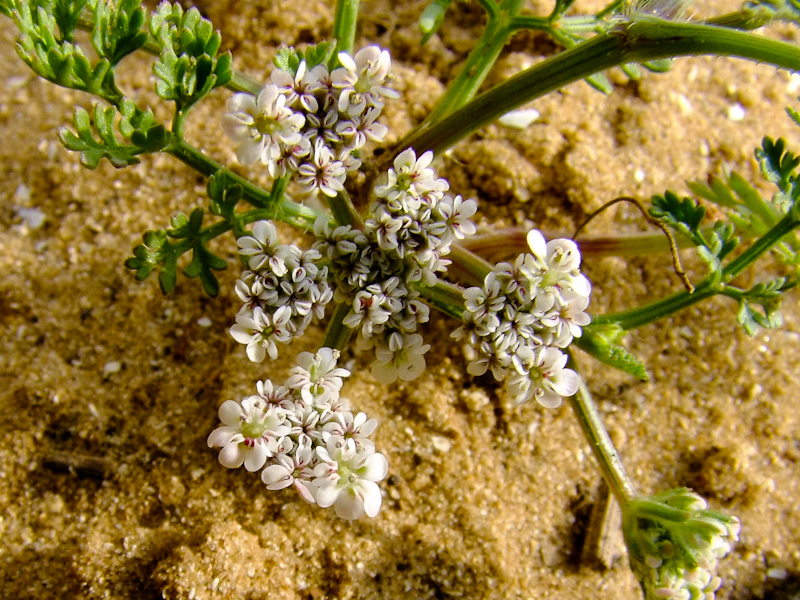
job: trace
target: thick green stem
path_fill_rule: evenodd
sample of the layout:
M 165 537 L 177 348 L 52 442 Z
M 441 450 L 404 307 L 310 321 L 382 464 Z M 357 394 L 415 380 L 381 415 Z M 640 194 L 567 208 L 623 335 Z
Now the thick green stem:
M 413 132 L 398 143 L 397 149 L 414 148 L 418 155 L 429 149 L 440 154 L 475 131 L 487 125 L 506 113 L 524 104 L 574 82 L 615 66 L 633 62 L 638 63 L 680 56 L 706 54 L 731 56 L 749 59 L 784 68 L 800 71 L 800 50 L 794 45 L 764 38 L 754 34 L 707 25 L 683 22 L 679 23 L 639 16 L 639 20 L 621 24 L 613 29 L 543 62 L 511 78 L 475 99 L 434 125 Z
M 457 245 L 453 245 L 448 256 L 452 263 L 448 268 L 448 273 L 457 279 L 471 285 L 481 286 L 485 278 L 493 269 L 493 265 L 481 257 L 462 246 Z
M 723 279 L 726 283 L 738 275 L 759 257 L 781 241 L 781 239 L 800 225 L 800 220 L 797 213 L 799 207 L 795 207 L 760 238 L 730 263 L 723 270 Z
M 498 9 L 487 12 L 488 22 L 481 36 L 457 75 L 450 83 L 446 92 L 439 100 L 436 106 L 420 126 L 423 129 L 440 120 L 465 104 L 474 97 L 496 61 L 500 53 L 510 37 L 516 30 L 512 25 L 524 2 L 523 0 L 505 0 Z
M 342 189 L 335 197 L 327 199 L 334 219 L 338 225 L 349 225 L 357 229 L 363 228 L 363 220 L 353 204 L 348 193 Z
M 430 304 L 445 314 L 461 321 L 464 307 L 463 289 L 458 285 L 440 280 L 433 286 L 426 286 L 417 281 L 411 286 Z
M 322 347 L 326 347 L 339 350 L 343 349 L 347 344 L 351 337 L 354 330 L 344 325 L 343 321 L 351 309 L 347 303 L 340 303 L 335 305 L 334 314 L 330 317 Z
M 581 377 L 577 393 L 569 399 L 571 405 L 586 438 L 599 465 L 605 481 L 621 506 L 625 506 L 636 494 L 634 487 L 625 470 L 618 453 L 611 440 L 603 423 L 598 409 L 585 383 Z M 570 356 L 570 366 L 575 369 L 574 358 Z
M 336 7 L 334 19 L 333 35 L 337 43 L 337 52 L 345 52 L 349 54 L 353 54 L 353 50 L 359 9 L 359 0 L 338 0 Z

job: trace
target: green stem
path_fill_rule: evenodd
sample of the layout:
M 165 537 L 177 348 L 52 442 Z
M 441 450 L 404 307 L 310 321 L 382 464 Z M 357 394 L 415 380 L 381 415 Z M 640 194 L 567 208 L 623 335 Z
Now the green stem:
M 751 264 L 759 257 L 781 241 L 781 239 L 800 225 L 797 212 L 799 207 L 796 206 L 767 232 L 740 255 L 723 268 L 723 280 L 726 282 L 732 280 Z
M 462 281 L 471 285 L 479 286 L 483 285 L 484 279 L 493 269 L 493 265 L 483 258 L 460 245 L 452 245 L 448 257 L 453 262 L 448 268 L 448 274 Z
M 515 34 L 515 29 L 511 26 L 525 0 L 505 0 L 497 10 L 487 11 L 488 22 L 480 38 L 457 75 L 450 83 L 447 90 L 433 110 L 418 128 L 423 129 L 440 120 L 462 106 L 475 96 L 511 35 Z
M 342 323 L 344 319 L 350 311 L 350 306 L 346 303 L 340 303 L 335 306 L 334 312 L 328 323 L 325 337 L 321 346 L 341 350 L 346 346 L 354 330 Z
M 463 288 L 455 284 L 439 280 L 435 286 L 427 286 L 418 282 L 412 283 L 411 286 L 430 304 L 445 314 L 454 318 L 461 322 L 464 308 Z
M 337 43 L 337 52 L 345 52 L 352 55 L 354 46 L 359 7 L 359 0 L 338 0 L 335 11 L 333 31 L 333 36 Z M 332 60 L 336 60 L 335 54 Z
M 800 226 L 796 208 L 792 210 L 746 250 L 721 270 L 705 278 L 696 288 L 693 293 L 682 291 L 647 305 L 622 312 L 598 316 L 593 319 L 593 323 L 598 325 L 615 323 L 627 330 L 632 330 L 669 316 L 717 294 L 724 294 L 728 283 L 781 240 L 784 236 Z
M 635 497 L 636 493 L 633 485 L 625 470 L 618 453 L 606 430 L 598 409 L 584 381 L 580 378 L 578 391 L 569 400 L 583 432 L 601 469 L 605 481 L 619 503 L 623 507 Z M 570 356 L 570 367 L 575 369 L 574 357 L 568 352 Z
M 414 148 L 418 155 L 430 149 L 439 154 L 450 148 L 459 141 L 513 109 L 567 85 L 609 68 L 627 63 L 638 63 L 680 56 L 704 54 L 725 55 L 749 59 L 796 71 L 800 70 L 800 52 L 796 46 L 744 32 L 696 23 L 673 22 L 647 17 L 640 17 L 635 21 L 621 24 L 612 29 L 540 63 L 506 81 L 478 97 L 432 126 L 416 130 L 399 142 L 397 148 Z
M 243 188 L 243 199 L 253 206 L 260 208 L 270 209 L 274 220 L 281 221 L 305 230 L 311 229 L 318 216 L 328 216 L 324 212 L 316 211 L 310 208 L 283 198 L 276 204 L 271 194 L 240 175 L 227 171 L 229 178 Z M 208 178 L 223 168 L 221 164 L 207 156 L 198 149 L 184 141 L 177 140 L 163 150 Z
M 626 311 L 593 317 L 592 323 L 599 325 L 616 323 L 625 330 L 635 329 L 669 316 L 722 292 L 724 285 L 710 277 L 697 285 L 693 293 L 684 290 L 650 304 Z
M 359 229 L 363 228 L 363 221 L 361 217 L 352 202 L 348 193 L 342 189 L 334 198 L 329 198 L 328 203 L 334 219 L 338 225 L 349 225 L 355 228 Z

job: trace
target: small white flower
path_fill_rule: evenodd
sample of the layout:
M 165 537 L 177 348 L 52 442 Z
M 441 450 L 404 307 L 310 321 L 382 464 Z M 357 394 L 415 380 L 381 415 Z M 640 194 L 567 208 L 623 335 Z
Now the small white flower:
M 253 362 L 262 362 L 268 353 L 273 360 L 278 356 L 277 343 L 288 343 L 292 337 L 292 332 L 289 325 L 292 314 L 289 306 L 281 306 L 272 315 L 268 314 L 260 307 L 255 307 L 252 311 L 247 309 L 237 315 L 236 324 L 231 327 L 230 334 L 236 341 L 247 346 L 246 350 L 248 358 Z
M 272 456 L 277 448 L 279 438 L 289 433 L 290 428 L 285 423 L 285 412 L 276 407 L 268 407 L 259 396 L 251 396 L 239 402 L 228 400 L 220 406 L 219 417 L 223 424 L 208 436 L 208 447 L 222 447 L 218 461 L 227 468 L 237 468 L 243 464 L 248 471 L 255 471 L 263 467 L 268 457 Z
M 305 59 L 300 64 L 294 77 L 288 72 L 281 69 L 274 70 L 271 75 L 271 80 L 287 98 L 286 102 L 287 106 L 294 107 L 299 104 L 303 113 L 316 113 L 320 106 L 314 93 L 320 86 L 320 80 L 323 75 L 327 75 L 327 70 L 322 64 L 308 72 Z
M 512 359 L 512 363 L 517 373 L 507 380 L 507 387 L 517 403 L 522 403 L 533 396 L 544 407 L 555 408 L 561 405 L 562 397 L 573 396 L 578 390 L 579 378 L 576 372 L 565 367 L 568 357 L 558 349 L 546 346 L 540 346 L 533 348 L 526 346 L 521 346 Z
M 397 332 L 392 332 L 388 339 L 380 342 L 376 348 L 376 360 L 372 365 L 372 374 L 379 383 L 388 384 L 395 382 L 398 378 L 405 381 L 410 381 L 416 378 L 424 371 L 426 365 L 424 354 L 430 349 L 430 345 L 424 343 L 422 336 L 416 333 L 404 334 Z
M 267 379 L 268 380 L 258 381 L 256 385 L 258 396 L 269 406 L 275 405 L 289 410 L 293 410 L 292 397 L 290 392 L 285 386 L 275 386 L 271 380 Z
M 469 219 L 477 212 L 477 203 L 473 200 L 463 200 L 461 196 L 457 195 L 454 199 L 449 196 L 445 196 L 442 202 L 437 204 L 436 209 L 446 223 L 451 234 L 458 239 L 462 239 L 476 232 L 476 225 Z
M 393 162 L 394 168 L 388 170 L 388 180 L 386 185 L 376 186 L 375 193 L 378 198 L 385 198 L 390 202 L 398 202 L 404 205 L 402 207 L 407 213 L 410 209 L 417 210 L 420 205 L 419 197 L 429 191 L 437 189 L 437 182 L 433 169 L 428 168 L 433 159 L 433 151 L 428 151 L 418 158 L 413 149 L 409 148 L 398 155 Z
M 315 499 L 322 508 L 333 506 L 337 515 L 345 519 L 354 520 L 365 514 L 370 517 L 376 516 L 379 511 L 382 501 L 380 489 L 376 482 L 383 480 L 388 472 L 388 464 L 384 455 L 372 451 L 364 446 L 358 447 L 351 440 L 347 443 L 338 445 L 332 440 L 324 447 L 317 447 L 316 452 L 320 463 L 314 469 L 315 478 L 312 483 L 315 488 Z
M 241 93 L 235 94 L 228 103 L 228 112 L 222 118 L 222 127 L 226 134 L 235 142 L 239 144 L 237 148 L 237 159 L 244 165 L 252 164 L 260 160 L 266 165 L 274 165 L 274 161 L 280 157 L 282 145 L 298 143 L 301 136 L 300 131 L 306 120 L 302 114 L 296 113 L 285 106 L 286 98 L 274 84 L 268 84 L 259 94 L 257 99 L 250 95 Z
M 543 332 L 543 337 L 548 345 L 554 345 L 565 349 L 575 337 L 582 337 L 582 328 L 591 322 L 590 316 L 584 312 L 589 302 L 589 298 L 584 296 L 578 296 L 568 300 L 554 312 L 542 317 L 541 322 L 548 327 L 549 331 Z M 553 340 L 548 342 L 548 338 L 544 333 L 549 333 Z
M 577 296 L 590 296 L 591 286 L 587 278 L 579 273 L 580 253 L 574 241 L 566 239 L 558 239 L 547 242 L 539 231 L 531 230 L 526 237 L 532 254 L 526 256 L 522 269 L 527 270 L 532 281 L 538 287 L 535 299 L 535 308 L 540 311 L 549 311 L 557 301 L 562 302 Z
M 376 419 L 368 419 L 366 414 L 360 412 L 354 416 L 351 411 L 334 412 L 330 421 L 323 426 L 323 438 L 326 442 L 334 438 L 334 443 L 338 445 L 348 443 L 347 440 L 351 440 L 355 443 L 357 447 L 362 446 L 368 447 L 374 450 L 374 443 L 368 438 L 375 430 L 378 424 Z
M 293 455 L 279 454 L 274 458 L 275 463 L 263 470 L 261 477 L 268 490 L 280 490 L 292 486 L 307 503 L 316 503 L 311 488 L 311 481 L 313 477 L 313 471 L 310 465 L 314 457 L 314 453 L 310 445 L 304 445 L 295 449 Z
M 251 235 L 244 235 L 236 240 L 240 255 L 249 257 L 248 262 L 251 270 L 256 272 L 268 265 L 267 269 L 279 277 L 286 273 L 286 267 L 283 260 L 274 256 L 278 243 L 276 227 L 270 221 L 258 221 L 253 226 Z
M 341 161 L 335 160 L 330 150 L 321 139 L 317 139 L 315 143 L 313 162 L 302 164 L 298 170 L 299 177 L 298 182 L 304 193 L 310 193 L 317 189 L 327 196 L 332 197 L 344 189 L 344 183 L 346 176 L 346 170 Z
M 305 352 L 299 354 L 297 360 L 298 366 L 292 369 L 290 377 L 285 382 L 286 387 L 292 390 L 299 391 L 303 400 L 310 404 L 324 404 L 337 398 L 343 385 L 343 378 L 349 377 L 350 373 L 347 369 L 335 367 L 340 355 L 340 351 L 325 347 L 320 349 L 316 354 Z
M 388 51 L 382 50 L 376 46 L 368 46 L 358 51 L 354 58 L 343 52 L 337 55 L 342 66 L 331 73 L 331 79 L 334 86 L 341 90 L 338 102 L 339 111 L 355 116 L 362 114 L 368 106 L 382 108 L 384 97 L 393 98 L 398 97 L 397 93 L 384 85 L 390 77 L 391 59 Z

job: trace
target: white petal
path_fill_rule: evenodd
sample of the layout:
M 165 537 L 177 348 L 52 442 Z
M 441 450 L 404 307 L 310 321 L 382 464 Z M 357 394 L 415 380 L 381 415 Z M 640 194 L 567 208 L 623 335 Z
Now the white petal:
M 225 446 L 220 452 L 218 459 L 220 463 L 227 468 L 238 468 L 244 463 L 244 454 L 240 450 L 240 444 L 237 442 L 232 442 Z
M 546 242 L 544 237 L 540 231 L 536 230 L 530 230 L 527 235 L 527 243 L 533 255 L 539 259 L 545 259 L 547 251 Z
M 238 402 L 231 400 L 226 400 L 220 407 L 218 413 L 220 420 L 227 426 L 238 429 L 240 425 L 240 420 L 243 414 L 241 406 Z
M 237 149 L 237 160 L 243 165 L 251 165 L 261 159 L 264 151 L 264 143 L 261 137 L 248 139 L 242 142 Z
M 266 484 L 267 488 L 271 490 L 279 490 L 291 486 L 293 482 L 293 478 L 287 468 L 279 464 L 268 466 L 262 473 L 261 476 L 262 482 Z
M 342 518 L 349 520 L 356 520 L 364 514 L 364 500 L 353 490 L 348 489 L 343 491 L 338 497 L 334 507 L 337 515 Z
M 244 465 L 247 471 L 252 472 L 256 471 L 262 468 L 266 461 L 268 453 L 265 444 L 257 443 L 253 447 L 248 449 L 244 462 Z
M 230 443 L 234 435 L 238 435 L 238 431 L 232 427 L 226 427 L 220 427 L 211 432 L 207 440 L 208 446 L 211 447 L 217 447 L 221 448 Z
M 311 504 L 315 504 L 315 499 L 311 490 L 307 483 L 299 480 L 294 480 L 294 486 L 301 498 L 307 502 Z
M 565 397 L 574 395 L 577 391 L 579 386 L 579 377 L 576 372 L 570 369 L 563 369 L 553 375 L 550 379 L 553 389 L 557 393 Z
M 376 484 L 369 481 L 363 481 L 361 484 L 364 494 L 363 501 L 365 514 L 369 517 L 374 517 L 378 514 L 382 501 L 380 489 Z
M 358 470 L 358 474 L 361 479 L 373 482 L 382 481 L 386 476 L 388 472 L 388 463 L 384 455 L 379 453 L 375 453 L 366 459 L 364 467 Z
M 247 345 L 246 351 L 248 358 L 253 362 L 259 363 L 264 361 L 266 355 L 266 351 L 263 345 L 259 341 L 253 340 Z M 277 354 L 277 350 L 275 353 Z M 274 359 L 275 357 L 271 357 Z
M 318 484 L 321 478 L 316 478 L 314 482 L 316 489 L 315 498 L 318 505 L 324 508 L 328 507 L 334 504 L 340 495 L 341 489 L 337 486 L 338 482 L 334 482 L 330 480 L 324 480 Z
M 253 335 L 251 330 L 246 328 L 241 325 L 237 323 L 230 328 L 230 333 L 234 340 L 242 344 L 249 344 L 253 339 Z
M 221 117 L 221 123 L 224 133 L 235 142 L 241 143 L 251 138 L 251 127 L 248 123 L 243 123 L 241 119 L 234 115 L 226 114 Z
M 562 402 L 562 398 L 554 392 L 545 389 L 543 395 L 536 395 L 537 402 L 546 408 L 556 408 L 560 406 Z
M 255 223 L 252 230 L 253 236 L 262 246 L 273 246 L 276 242 L 276 230 L 274 225 L 267 221 L 262 220 Z
M 254 114 L 257 108 L 255 99 L 252 95 L 244 93 L 236 93 L 228 100 L 228 112 L 233 113 L 243 113 Z

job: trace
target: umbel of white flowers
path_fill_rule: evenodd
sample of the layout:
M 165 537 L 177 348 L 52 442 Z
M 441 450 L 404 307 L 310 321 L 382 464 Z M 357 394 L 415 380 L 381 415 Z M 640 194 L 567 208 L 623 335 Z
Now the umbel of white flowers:
M 474 375 L 481 375 L 490 370 L 497 381 L 505 381 L 510 395 L 519 403 L 534 397 L 542 406 L 554 408 L 560 405 L 563 397 L 575 394 L 578 387 L 578 374 L 565 367 L 568 358 L 561 350 L 582 334 L 582 327 L 591 321 L 585 312 L 592 287 L 587 278 L 580 273 L 580 253 L 574 240 L 558 239 L 547 242 L 539 231 L 533 230 L 526 236 L 531 253 L 520 254 L 514 263 L 500 263 L 486 276 L 482 287 L 471 287 L 464 291 L 466 309 L 463 314 L 464 325 L 453 333 L 453 337 L 467 341 L 468 371 Z
M 324 508 L 333 506 L 337 515 L 350 520 L 366 515 L 372 517 L 377 515 L 383 500 L 377 483 L 386 477 L 388 466 L 385 455 L 375 452 L 374 444 L 369 438 L 377 426 L 377 421 L 361 413 L 354 414 L 349 411 L 347 400 L 339 396 L 345 378 L 351 374 L 348 370 L 337 367 L 339 351 L 324 347 L 315 354 L 302 352 L 284 385 L 276 386 L 269 380 L 258 382 L 256 394 L 239 401 L 227 400 L 219 408 L 219 417 L 223 424 L 209 435 L 208 446 L 221 448 L 218 461 L 228 469 L 243 466 L 250 472 L 263 469 L 261 477 L 268 490 L 278 490 L 293 487 L 306 502 L 315 503 Z
M 342 66 L 329 72 L 326 66 L 321 64 L 309 69 L 303 60 L 294 74 L 276 67 L 270 81 L 256 97 L 245 93 L 234 94 L 228 104 L 228 111 L 222 118 L 223 131 L 237 144 L 237 159 L 245 166 L 261 161 L 274 179 L 289 173 L 296 175 L 296 181 L 304 193 L 320 192 L 331 197 L 342 190 L 346 176 L 361 166 L 360 151 L 368 141 L 381 142 L 388 131 L 386 126 L 377 122 L 383 108 L 385 98 L 397 98 L 397 93 L 386 86 L 390 79 L 391 60 L 388 52 L 373 45 L 362 49 L 353 57 L 343 52 L 337 55 Z
M 248 259 L 248 267 L 235 287 L 243 304 L 230 331 L 234 339 L 247 346 L 247 356 L 255 362 L 277 357 L 279 345 L 302 335 L 313 318 L 321 319 L 330 300 L 351 307 L 342 324 L 357 331 L 357 347 L 376 352 L 371 372 L 380 383 L 414 379 L 424 371 L 427 345 L 417 329 L 429 319 L 429 307 L 421 301 L 417 283 L 432 287 L 446 270 L 451 244 L 477 231 L 471 219 L 477 210 L 476 201 L 449 194 L 449 184 L 431 169 L 432 151 L 418 157 L 411 147 L 398 155 L 375 194 L 362 230 L 321 217 L 314 226 L 315 241 L 310 251 L 279 243 L 275 227 L 266 221 L 254 224 L 251 234 L 238 239 L 240 254 Z M 307 69 L 303 61 L 294 75 L 278 68 L 257 98 L 244 94 L 233 95 L 223 119 L 223 130 L 238 143 L 237 156 L 244 165 L 262 161 L 273 177 L 294 173 L 302 191 L 333 196 L 343 189 L 346 174 L 360 166 L 359 151 L 367 140 L 381 141 L 388 130 L 376 121 L 386 99 L 397 95 L 385 86 L 390 79 L 391 60 L 387 52 L 371 45 L 354 55 L 338 54 L 342 66 L 330 73 L 323 64 Z M 543 406 L 554 407 L 577 390 L 578 375 L 566 367 L 567 357 L 562 351 L 590 320 L 585 312 L 592 287 L 579 270 L 581 256 L 574 241 L 562 239 L 547 242 L 537 230 L 527 235 L 531 253 L 520 255 L 514 264 L 500 263 L 486 276 L 483 286 L 465 290 L 464 324 L 453 335 L 467 342 L 470 374 L 481 375 L 490 369 L 497 380 L 501 380 L 518 403 L 533 397 Z
M 322 318 L 327 304 L 332 300 L 351 307 L 342 324 L 358 332 L 357 345 L 362 350 L 374 349 L 376 359 L 372 366 L 372 373 L 380 383 L 390 383 L 398 379 L 413 380 L 425 369 L 424 355 L 430 348 L 417 331 L 418 325 L 427 322 L 430 309 L 421 300 L 413 284 L 420 281 L 431 286 L 448 263 L 446 257 L 453 242 L 475 232 L 475 227 L 470 219 L 477 209 L 475 201 L 448 194 L 449 184 L 428 168 L 433 156 L 429 151 L 418 158 L 410 148 L 399 155 L 387 175 L 387 183 L 378 187 L 362 230 L 332 225 L 328 219 L 320 218 L 314 226 L 315 243 L 310 251 L 279 243 L 275 226 L 265 221 L 255 223 L 251 234 L 238 239 L 239 253 L 247 258 L 250 269 L 244 272 L 234 288 L 243 304 L 230 331 L 235 340 L 247 346 L 248 358 L 259 363 L 267 356 L 277 358 L 278 346 L 302 335 L 313 317 Z

